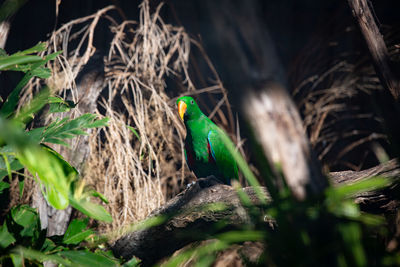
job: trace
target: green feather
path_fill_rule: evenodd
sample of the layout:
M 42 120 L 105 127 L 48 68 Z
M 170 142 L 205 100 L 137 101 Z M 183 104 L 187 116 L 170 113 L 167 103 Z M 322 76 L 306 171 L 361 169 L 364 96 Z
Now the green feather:
M 238 179 L 238 168 L 231 154 L 229 153 L 221 139 L 221 135 L 227 135 L 206 116 L 202 112 L 192 97 L 185 96 L 177 99 L 177 104 L 182 101 L 186 104 L 186 110 L 183 117 L 183 120 L 186 127 L 187 133 L 185 141 L 185 150 L 187 162 L 190 168 L 198 178 L 205 177 L 213 175 L 225 183 L 230 184 L 230 179 Z

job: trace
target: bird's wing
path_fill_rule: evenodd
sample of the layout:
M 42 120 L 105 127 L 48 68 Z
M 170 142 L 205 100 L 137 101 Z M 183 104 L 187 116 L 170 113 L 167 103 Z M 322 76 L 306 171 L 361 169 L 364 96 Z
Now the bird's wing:
M 218 168 L 222 172 L 225 177 L 229 177 L 229 179 L 237 178 L 238 176 L 236 163 L 232 156 L 226 148 L 220 136 L 221 134 L 225 134 L 222 131 L 210 130 L 208 134 L 208 142 L 210 149 L 210 153 Z
M 189 152 L 189 156 L 187 150 L 188 149 L 184 148 L 184 151 L 186 162 L 189 168 L 189 170 L 193 170 L 194 161 L 193 156 L 191 152 Z

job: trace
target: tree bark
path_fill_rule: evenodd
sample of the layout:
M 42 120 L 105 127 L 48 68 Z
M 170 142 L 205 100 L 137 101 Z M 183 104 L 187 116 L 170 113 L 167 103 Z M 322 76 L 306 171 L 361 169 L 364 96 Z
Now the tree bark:
M 11 23 L 7 20 L 5 20 L 0 22 L 0 48 L 3 49 L 4 49 L 9 32 L 11 25 Z
M 348 0 L 349 5 L 355 18 L 356 18 L 371 55 L 374 66 L 383 86 L 388 89 L 393 96 L 395 100 L 398 100 L 400 93 L 400 80 L 395 76 L 390 67 L 390 60 L 387 48 L 379 29 L 375 22 L 373 15 L 368 5 L 367 0 Z
M 309 141 L 303 129 L 301 119 L 296 107 L 282 84 L 274 82 L 261 82 L 261 88 L 254 87 L 250 87 L 244 95 L 245 99 L 242 104 L 242 108 L 258 142 L 261 146 L 264 154 L 268 159 L 277 174 L 280 168 L 285 181 L 291 190 L 294 196 L 299 200 L 304 200 L 310 194 L 319 194 L 328 185 L 320 170 L 320 166 L 310 147 Z M 278 181 L 278 186 L 284 189 L 284 183 Z M 277 178 L 281 175 L 275 175 Z
M 161 208 L 153 212 L 150 216 L 168 216 L 167 220 L 159 225 L 130 233 L 117 240 L 112 246 L 115 256 L 129 259 L 133 256 L 140 258 L 145 266 L 154 264 L 164 257 L 170 255 L 177 250 L 194 241 L 205 239 L 215 233 L 229 229 L 234 229 L 249 221 L 247 210 L 243 207 L 236 191 L 232 187 L 214 182 L 213 178 L 202 178 L 197 181 L 195 185 L 184 191 L 169 201 Z M 349 184 L 375 176 L 380 175 L 391 178 L 391 185 L 383 190 L 354 195 L 355 201 L 363 204 L 364 209 L 378 213 L 396 213 L 400 203 L 397 197 L 399 189 L 400 166 L 396 159 L 391 161 L 367 170 L 358 172 L 353 171 L 335 172 L 329 175 L 331 181 L 334 186 L 345 184 Z M 249 197 L 254 206 L 261 204 L 252 187 L 241 188 Z M 225 209 L 204 209 L 205 206 L 221 202 Z M 224 228 L 216 230 L 213 226 L 217 222 L 225 222 Z M 266 219 L 265 228 L 273 229 L 273 221 Z M 266 201 L 271 200 L 265 188 L 262 188 Z
M 212 24 L 213 35 L 203 38 L 215 38 L 212 43 L 218 44 L 213 49 L 217 50 L 223 64 L 221 76 L 229 91 L 231 99 L 235 105 L 241 109 L 245 121 L 250 124 L 255 142 L 254 151 L 262 150 L 260 157 L 266 156 L 269 163 L 269 167 L 276 175 L 269 175 L 274 178 L 275 186 L 283 191 L 286 183 L 297 199 L 301 201 L 306 199 L 308 195 L 319 194 L 328 184 L 321 172 L 319 163 L 313 155 L 308 139 L 303 128 L 301 119 L 297 109 L 289 95 L 286 89 L 287 83 L 284 70 L 277 55 L 274 43 L 260 14 L 259 1 L 205 1 L 206 13 L 209 17 Z M 261 172 L 267 162 L 263 159 L 259 168 Z
M 100 93 L 104 86 L 104 81 L 103 64 L 91 64 L 96 67 L 91 70 L 84 70 L 77 87 L 78 89 L 78 105 L 74 108 L 79 110 L 82 113 L 87 113 L 96 110 L 97 100 Z M 43 197 L 39 186 L 37 186 L 33 201 L 33 206 L 38 208 L 41 221 L 41 225 L 42 229 L 47 228 L 47 236 L 62 235 L 65 233 L 69 222 L 72 210 L 70 206 L 63 210 L 58 210 L 49 205 Z M 69 141 L 71 148 L 69 148 L 59 145 L 51 146 L 57 151 L 73 166 L 82 174 L 84 171 L 84 165 L 90 153 L 89 140 L 89 135 L 85 136 L 80 136 Z M 71 112 L 65 112 L 62 117 L 67 117 L 71 115 Z
M 11 25 L 12 18 L 19 9 L 25 4 L 26 0 L 5 0 L 0 7 L 1 12 L 0 13 L 0 48 L 4 50 L 8 36 Z

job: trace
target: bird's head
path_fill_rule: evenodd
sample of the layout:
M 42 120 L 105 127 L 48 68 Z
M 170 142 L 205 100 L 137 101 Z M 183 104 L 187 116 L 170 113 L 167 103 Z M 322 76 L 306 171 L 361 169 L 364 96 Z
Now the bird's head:
M 184 121 L 189 120 L 196 119 L 201 116 L 202 113 L 200 109 L 197 104 L 192 97 L 188 96 L 184 96 L 177 99 L 178 112 L 183 122 Z

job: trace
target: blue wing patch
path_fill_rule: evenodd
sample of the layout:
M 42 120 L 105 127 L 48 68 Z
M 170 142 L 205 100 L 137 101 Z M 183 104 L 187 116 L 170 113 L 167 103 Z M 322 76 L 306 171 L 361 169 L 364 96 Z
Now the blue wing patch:
M 216 160 L 215 153 L 213 148 L 212 145 L 210 138 L 211 133 L 212 135 L 212 130 L 210 130 L 208 134 L 208 137 L 207 137 L 211 152 L 212 156 L 214 160 L 215 162 Z

